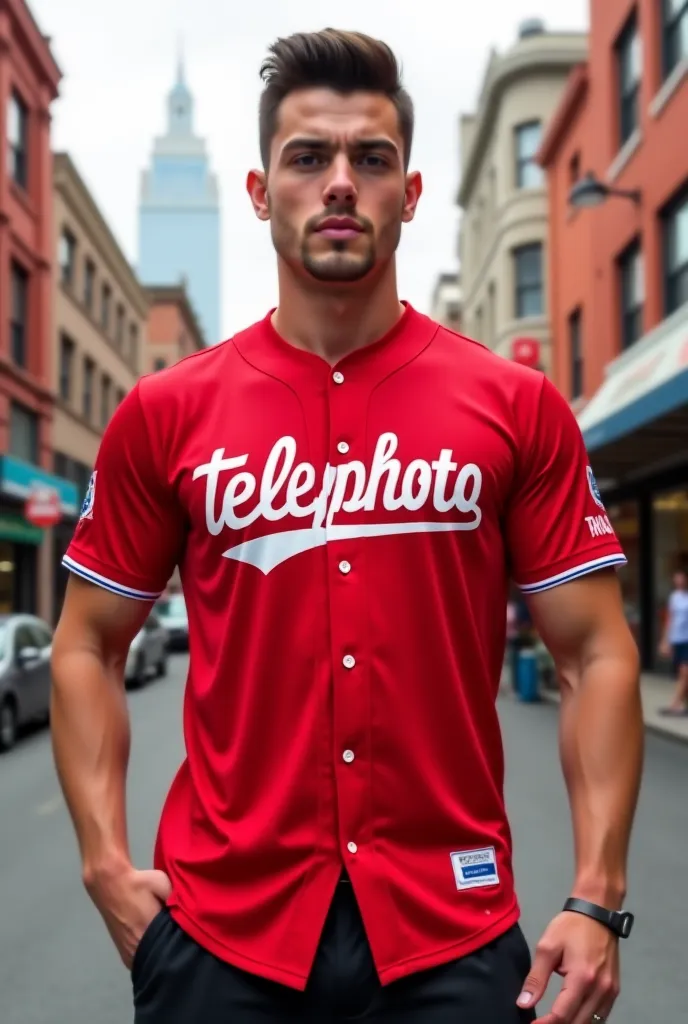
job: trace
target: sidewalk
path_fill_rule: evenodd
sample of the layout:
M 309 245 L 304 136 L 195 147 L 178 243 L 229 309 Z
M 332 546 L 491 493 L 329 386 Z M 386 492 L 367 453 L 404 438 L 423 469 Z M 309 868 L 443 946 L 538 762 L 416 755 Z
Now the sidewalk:
M 646 729 L 650 732 L 684 743 L 688 744 L 688 717 L 678 718 L 667 718 L 659 714 L 659 709 L 668 705 L 672 696 L 674 685 L 674 680 L 663 676 L 646 673 L 641 676 L 642 700 Z M 559 691 L 541 688 L 542 699 L 558 703 L 560 698 Z

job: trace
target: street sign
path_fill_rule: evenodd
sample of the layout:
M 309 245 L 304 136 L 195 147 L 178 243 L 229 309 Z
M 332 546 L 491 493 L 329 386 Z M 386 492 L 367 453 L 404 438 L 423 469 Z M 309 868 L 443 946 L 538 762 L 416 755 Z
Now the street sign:
M 33 487 L 25 504 L 24 515 L 27 521 L 38 528 L 47 528 L 55 525 L 60 522 L 62 518 L 61 501 L 59 492 L 55 489 L 46 485 L 38 484 Z

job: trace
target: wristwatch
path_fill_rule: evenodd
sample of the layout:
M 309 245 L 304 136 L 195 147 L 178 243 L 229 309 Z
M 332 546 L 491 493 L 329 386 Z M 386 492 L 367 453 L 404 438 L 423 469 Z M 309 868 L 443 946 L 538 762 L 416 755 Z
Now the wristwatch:
M 564 905 L 563 910 L 579 913 L 592 918 L 604 925 L 620 938 L 626 938 L 630 936 L 634 921 L 634 915 L 627 911 L 613 911 L 583 899 L 575 898 L 568 898 Z

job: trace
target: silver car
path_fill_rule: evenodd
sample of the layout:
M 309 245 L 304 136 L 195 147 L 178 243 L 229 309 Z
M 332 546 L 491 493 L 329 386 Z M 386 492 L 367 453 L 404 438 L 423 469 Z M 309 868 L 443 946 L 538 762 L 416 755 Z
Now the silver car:
M 131 687 L 142 687 L 151 676 L 163 677 L 167 674 L 168 660 L 169 635 L 155 611 L 151 611 L 143 626 L 131 643 L 126 663 L 125 674 L 126 684 Z
M 53 635 L 52 629 L 42 620 L 34 616 L 22 614 L 0 615 L 0 751 L 8 750 L 15 744 L 19 728 L 33 721 L 47 721 L 49 716 L 51 675 L 50 663 Z

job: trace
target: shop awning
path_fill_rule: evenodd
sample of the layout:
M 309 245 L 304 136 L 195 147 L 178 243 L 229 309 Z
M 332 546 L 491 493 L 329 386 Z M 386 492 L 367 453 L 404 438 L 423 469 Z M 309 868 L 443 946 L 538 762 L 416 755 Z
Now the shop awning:
M 578 420 L 597 475 L 621 480 L 632 472 L 641 472 L 656 464 L 688 457 L 688 303 L 684 305 L 608 366 L 605 382 L 579 415 Z
M 62 512 L 66 516 L 77 516 L 79 509 L 79 497 L 76 486 L 72 482 L 57 476 L 11 455 L 1 455 L 0 460 L 0 494 L 20 500 L 26 500 L 34 486 L 41 485 L 49 487 L 58 492 Z

